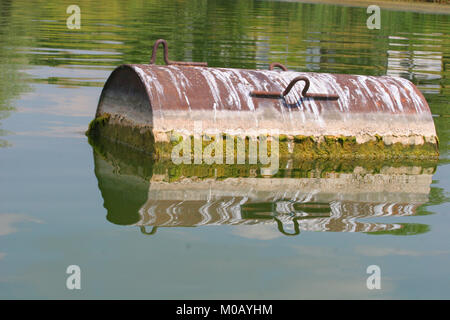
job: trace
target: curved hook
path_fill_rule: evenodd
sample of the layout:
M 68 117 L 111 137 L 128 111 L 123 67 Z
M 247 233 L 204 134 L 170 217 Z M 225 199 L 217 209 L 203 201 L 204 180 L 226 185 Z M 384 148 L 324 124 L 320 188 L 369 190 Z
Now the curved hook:
M 166 40 L 162 39 L 158 39 L 154 44 L 151 57 L 149 64 L 154 64 L 156 60 L 156 56 L 157 50 L 159 45 L 162 44 L 164 51 L 164 55 L 163 57 L 166 64 L 166 65 L 170 65 L 171 63 L 169 62 L 171 62 L 168 58 L 168 45 Z
M 278 218 L 274 217 L 272 218 L 276 221 L 278 229 L 281 233 L 287 236 L 294 236 L 300 234 L 299 225 L 297 219 L 298 218 L 294 218 L 293 220 L 294 226 L 294 233 L 288 233 L 284 230 L 283 225 L 283 224 Z
M 282 95 L 285 96 L 289 93 L 295 84 L 299 81 L 304 81 L 305 83 L 305 85 L 301 93 L 303 95 L 301 96 L 307 97 L 307 92 L 310 86 L 310 82 L 309 79 L 303 76 L 298 76 L 292 80 L 283 92 Z
M 147 232 L 145 228 L 145 226 L 141 226 L 140 229 L 141 233 L 145 234 L 146 235 L 152 235 L 156 233 L 158 227 L 156 226 L 154 226 L 150 232 Z
M 274 62 L 269 65 L 269 70 L 273 70 L 275 68 L 279 68 L 283 70 L 284 71 L 288 71 L 288 68 L 282 64 L 280 63 Z
M 174 65 L 195 66 L 202 66 L 207 67 L 207 62 L 193 62 L 173 61 L 169 60 L 168 55 L 168 45 L 166 40 L 162 39 L 157 39 L 153 47 L 153 49 L 151 57 L 149 64 L 154 64 L 156 60 L 156 55 L 159 45 L 162 45 L 164 50 L 164 54 L 163 58 L 166 65 Z
M 299 81 L 304 81 L 305 85 L 301 93 L 304 98 L 312 98 L 328 100 L 335 100 L 339 99 L 339 96 L 334 94 L 310 93 L 307 92 L 310 86 L 310 82 L 308 78 L 304 76 L 298 76 L 291 80 L 291 81 L 288 85 L 283 92 L 258 91 L 252 91 L 250 95 L 266 98 L 284 98 L 291 90 L 295 84 Z

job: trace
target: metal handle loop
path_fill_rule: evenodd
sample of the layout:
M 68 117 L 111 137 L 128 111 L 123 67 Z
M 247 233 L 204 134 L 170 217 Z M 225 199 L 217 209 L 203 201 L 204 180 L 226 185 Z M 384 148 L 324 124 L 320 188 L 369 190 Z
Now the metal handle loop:
M 288 71 L 288 68 L 282 64 L 280 63 L 274 62 L 269 65 L 269 70 L 273 70 L 275 68 L 279 68 L 283 70 L 284 71 Z
M 159 45 L 162 45 L 164 50 L 164 54 L 163 58 L 166 65 L 173 65 L 194 66 L 202 66 L 206 67 L 208 66 L 207 62 L 191 62 L 177 61 L 173 61 L 169 60 L 168 55 L 168 45 L 166 40 L 162 39 L 157 39 L 153 47 L 153 49 L 151 57 L 149 64 L 154 64 L 156 60 L 156 55 Z
M 307 92 L 310 86 L 310 82 L 309 79 L 303 76 L 299 76 L 291 80 L 291 81 L 283 92 L 282 95 L 285 96 L 289 93 L 295 84 L 299 81 L 304 81 L 305 83 L 305 85 L 301 93 L 302 96 L 307 97 L 308 93 Z
M 283 92 L 258 91 L 251 91 L 251 95 L 264 98 L 284 98 L 291 90 L 295 84 L 299 81 L 304 81 L 305 85 L 301 93 L 304 98 L 311 98 L 329 100 L 335 100 L 339 99 L 339 96 L 334 94 L 312 93 L 307 93 L 310 86 L 310 82 L 308 78 L 304 76 L 298 76 L 291 80 L 291 81 L 288 85 Z

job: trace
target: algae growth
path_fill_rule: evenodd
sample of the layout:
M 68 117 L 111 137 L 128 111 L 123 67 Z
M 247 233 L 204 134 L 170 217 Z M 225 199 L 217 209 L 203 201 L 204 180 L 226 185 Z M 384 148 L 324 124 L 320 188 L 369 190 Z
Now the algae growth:
M 422 144 L 404 144 L 399 142 L 387 144 L 382 137 L 377 135 L 362 143 L 358 143 L 355 136 L 332 136 L 328 135 L 319 137 L 298 135 L 292 137 L 281 134 L 278 139 L 279 159 L 387 159 L 439 159 L 438 141 L 431 142 L 424 137 Z M 182 142 L 183 137 L 174 132 L 167 132 L 167 139 L 160 141 L 156 141 L 151 126 L 134 126 L 118 121 L 111 121 L 110 114 L 105 114 L 93 119 L 86 134 L 93 139 L 101 136 L 110 140 L 151 155 L 155 159 L 170 159 L 174 147 Z M 229 143 L 223 143 L 223 156 L 232 154 L 236 164 L 237 155 L 236 147 L 240 138 L 245 148 L 245 155 L 247 163 L 251 162 L 248 157 L 251 138 L 247 137 L 243 138 L 223 135 L 224 141 L 229 138 L 232 143 L 231 149 Z M 205 135 L 205 139 L 198 141 L 192 136 L 186 138 L 191 140 L 189 144 L 188 156 L 193 160 L 194 149 L 196 145 L 201 147 L 203 153 L 208 150 L 217 138 Z M 267 137 L 267 156 L 271 156 L 271 137 Z M 179 156 L 186 156 L 184 149 Z M 214 149 L 210 155 L 215 156 Z

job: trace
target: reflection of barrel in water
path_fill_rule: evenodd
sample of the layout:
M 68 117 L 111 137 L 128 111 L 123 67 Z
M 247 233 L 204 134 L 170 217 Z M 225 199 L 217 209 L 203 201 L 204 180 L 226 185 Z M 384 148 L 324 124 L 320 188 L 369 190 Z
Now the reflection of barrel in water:
M 222 181 L 194 181 L 187 179 L 173 183 L 151 181 L 147 202 L 138 210 L 141 218 L 135 225 L 142 226 L 174 227 L 212 225 L 233 225 L 274 224 L 284 234 L 298 234 L 301 230 L 347 232 L 376 232 L 397 231 L 411 232 L 409 225 L 393 223 L 392 224 L 357 221 L 362 218 L 414 215 L 420 205 L 427 201 L 427 196 L 432 175 L 409 176 L 405 175 L 369 175 L 361 176 L 350 174 L 342 174 L 338 177 L 330 178 L 297 179 L 285 178 L 260 179 L 256 178 L 229 178 Z M 404 184 L 417 188 L 413 194 L 401 189 Z M 366 184 L 351 184 L 361 179 L 366 179 Z
M 238 177 L 219 179 L 212 177 L 199 178 L 182 176 L 172 182 L 167 173 L 172 169 L 163 167 L 154 172 L 158 164 L 152 163 L 153 169 L 137 166 L 130 160 L 126 162 L 116 158 L 112 159 L 112 154 L 94 152 L 95 169 L 107 213 L 107 219 L 114 224 L 138 226 L 144 234 L 155 234 L 158 227 L 188 227 L 214 225 L 271 225 L 285 235 L 294 235 L 303 230 L 316 231 L 386 233 L 402 235 L 422 233 L 428 230 L 428 225 L 409 223 L 381 223 L 361 220 L 367 218 L 394 216 L 407 216 L 421 214 L 420 206 L 427 202 L 434 168 L 408 167 L 381 167 L 370 171 L 357 166 L 349 172 L 326 172 L 312 178 L 282 178 Z

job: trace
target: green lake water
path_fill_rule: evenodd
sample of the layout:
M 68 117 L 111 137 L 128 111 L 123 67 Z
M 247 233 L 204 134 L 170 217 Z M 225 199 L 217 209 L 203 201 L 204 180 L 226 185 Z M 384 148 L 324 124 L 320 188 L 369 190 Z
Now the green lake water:
M 390 298 L 450 298 L 450 70 L 450 15 L 381 10 L 381 29 L 368 30 L 366 8 L 319 4 L 266 1 L 75 1 L 81 9 L 81 30 L 66 28 L 68 1 L 0 1 L 0 298 L 65 298 L 209 299 Z M 192 166 L 184 167 L 152 161 L 149 157 L 106 142 L 91 145 L 84 133 L 94 116 L 101 90 L 110 72 L 122 63 L 148 63 L 152 46 L 157 38 L 168 39 L 170 60 L 205 61 L 212 67 L 266 69 L 271 62 L 280 62 L 297 71 L 399 76 L 413 81 L 425 96 L 431 108 L 440 143 L 440 161 L 369 162 L 365 161 L 321 161 L 284 164 L 276 178 L 261 178 L 257 168 Z M 81 270 L 81 290 L 68 290 L 66 267 L 77 264 Z M 381 271 L 381 289 L 369 290 L 366 285 L 369 265 L 378 265 Z

